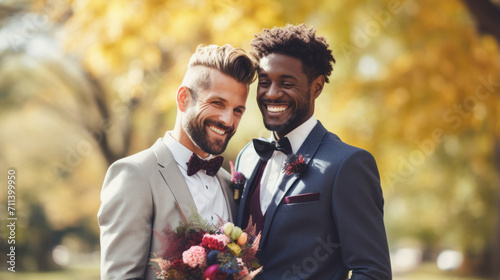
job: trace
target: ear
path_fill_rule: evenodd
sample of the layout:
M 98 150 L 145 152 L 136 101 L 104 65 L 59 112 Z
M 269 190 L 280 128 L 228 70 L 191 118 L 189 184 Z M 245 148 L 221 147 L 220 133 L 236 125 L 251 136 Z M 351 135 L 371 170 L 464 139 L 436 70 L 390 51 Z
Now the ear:
M 180 86 L 178 89 L 176 97 L 177 106 L 180 111 L 183 112 L 185 111 L 188 106 L 191 99 L 191 94 L 189 90 L 186 86 Z
M 315 99 L 320 95 L 324 87 L 325 79 L 324 75 L 320 75 L 312 82 L 311 87 L 311 91 L 312 95 L 314 98 Z

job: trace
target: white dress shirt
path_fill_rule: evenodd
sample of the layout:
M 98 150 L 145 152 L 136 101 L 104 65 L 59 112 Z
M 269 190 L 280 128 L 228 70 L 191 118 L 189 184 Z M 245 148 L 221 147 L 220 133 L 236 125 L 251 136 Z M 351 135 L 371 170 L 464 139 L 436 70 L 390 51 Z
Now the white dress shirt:
M 287 156 L 281 152 L 275 151 L 267 163 L 261 179 L 260 192 L 260 199 L 261 209 L 263 216 L 266 212 L 268 207 L 272 200 L 273 196 L 282 180 L 284 175 L 283 167 Z M 295 155 L 302 145 L 306 138 L 315 126 L 317 124 L 317 120 L 314 115 L 305 122 L 286 135 L 290 142 L 292 149 L 292 151 Z M 277 141 L 273 132 L 268 141 Z
M 187 163 L 192 155 L 193 152 L 174 139 L 171 135 L 171 131 L 167 131 L 163 139 L 163 143 L 169 148 L 185 180 L 196 205 L 199 214 L 209 222 L 213 224 L 217 224 L 219 215 L 226 222 L 229 218 L 229 214 L 225 197 L 219 182 L 216 176 L 208 176 L 204 170 L 200 170 L 195 174 L 191 176 L 187 176 Z M 204 160 L 208 160 L 214 156 L 210 155 L 209 157 L 202 159 Z

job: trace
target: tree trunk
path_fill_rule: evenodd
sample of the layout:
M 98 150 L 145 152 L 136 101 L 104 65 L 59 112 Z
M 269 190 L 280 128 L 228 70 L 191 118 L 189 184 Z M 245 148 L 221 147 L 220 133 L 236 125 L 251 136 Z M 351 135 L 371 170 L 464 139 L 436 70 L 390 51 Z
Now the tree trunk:
M 483 34 L 487 33 L 493 36 L 500 45 L 500 6 L 489 0 L 462 0 L 473 17 L 476 21 L 478 31 Z M 485 256 L 490 256 L 485 259 L 484 267 L 488 267 L 491 271 L 492 279 L 500 280 L 500 200 L 500 182 L 497 181 L 496 198 L 496 224 L 491 243 L 491 247 L 485 250 Z M 495 144 L 494 157 L 497 170 L 498 178 L 500 178 L 500 138 L 495 137 Z
M 496 200 L 496 229 L 493 235 L 492 246 L 492 251 L 491 262 L 493 279 L 500 280 L 500 220 L 500 182 L 497 181 Z M 497 174 L 500 174 L 500 138 L 496 137 L 495 142 L 495 149 L 494 153 L 495 157 L 495 161 L 497 168 Z
M 483 33 L 487 33 L 493 35 L 500 43 L 500 7 L 489 0 L 463 0 L 464 3 L 473 17 L 475 18 L 479 32 Z

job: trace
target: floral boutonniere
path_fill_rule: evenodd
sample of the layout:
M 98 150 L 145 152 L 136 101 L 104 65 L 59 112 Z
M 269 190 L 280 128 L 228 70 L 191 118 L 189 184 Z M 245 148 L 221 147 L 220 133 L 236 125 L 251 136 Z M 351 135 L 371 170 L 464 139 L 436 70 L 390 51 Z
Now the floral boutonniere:
M 231 161 L 229 161 L 231 172 L 231 180 L 234 191 L 234 200 L 239 201 L 241 197 L 243 192 L 243 188 L 246 181 L 246 177 L 240 172 L 236 172 L 235 169 L 234 163 Z
M 298 174 L 300 176 L 306 164 L 305 163 L 305 158 L 301 155 L 303 154 L 295 155 L 297 154 L 292 154 L 288 156 L 283 167 L 283 169 L 286 175 Z

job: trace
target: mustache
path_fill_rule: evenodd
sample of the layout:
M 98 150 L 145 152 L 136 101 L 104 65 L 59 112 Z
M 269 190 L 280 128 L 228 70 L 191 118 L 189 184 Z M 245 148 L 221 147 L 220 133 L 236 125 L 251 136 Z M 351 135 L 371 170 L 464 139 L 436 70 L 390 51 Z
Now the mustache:
M 226 126 L 222 123 L 218 121 L 208 119 L 205 123 L 216 127 L 225 131 L 231 134 L 232 133 L 234 132 L 234 126 Z

